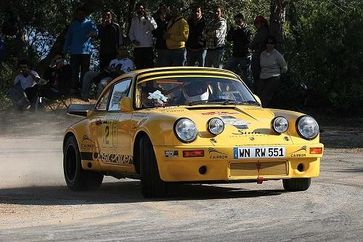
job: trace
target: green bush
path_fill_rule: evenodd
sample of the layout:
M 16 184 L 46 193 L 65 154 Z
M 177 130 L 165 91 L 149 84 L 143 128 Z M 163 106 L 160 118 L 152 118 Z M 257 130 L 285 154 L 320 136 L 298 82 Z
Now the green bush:
M 363 66 L 363 27 L 363 11 L 362 2 L 358 1 L 346 1 L 345 4 L 340 4 L 334 1 L 303 1 L 295 9 L 293 19 L 289 24 L 285 32 L 287 52 L 287 58 L 289 62 L 290 69 L 294 74 L 294 82 L 304 82 L 309 88 L 310 92 L 310 99 L 308 103 L 313 106 L 318 107 L 325 105 L 332 109 L 342 111 L 348 111 L 356 108 L 363 104 L 363 78 L 362 74 Z

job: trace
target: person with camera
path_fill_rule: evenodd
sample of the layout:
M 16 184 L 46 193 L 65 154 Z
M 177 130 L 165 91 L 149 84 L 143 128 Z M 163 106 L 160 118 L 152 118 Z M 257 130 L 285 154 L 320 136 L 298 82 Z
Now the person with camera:
M 132 19 L 130 28 L 129 33 L 129 37 L 132 42 L 134 46 L 134 57 L 136 68 L 139 69 L 154 67 L 153 39 L 152 31 L 156 29 L 157 25 L 153 17 L 148 14 L 144 4 L 140 2 L 140 3 L 136 4 L 136 15 Z

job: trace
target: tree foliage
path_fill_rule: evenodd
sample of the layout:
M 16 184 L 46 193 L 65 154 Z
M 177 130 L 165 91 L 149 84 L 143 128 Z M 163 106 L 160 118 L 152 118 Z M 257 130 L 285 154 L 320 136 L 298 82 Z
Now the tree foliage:
M 244 14 L 253 30 L 253 20 L 256 15 L 263 15 L 270 20 L 273 33 L 281 43 L 290 69 L 288 77 L 283 83 L 281 99 L 284 104 L 302 105 L 305 98 L 305 104 L 316 106 L 327 106 L 333 109 L 350 110 L 363 104 L 363 35 L 363 4 L 361 0 L 254 0 L 189 0 L 185 1 L 177 0 L 185 5 L 185 15 L 189 14 L 188 10 L 191 5 L 197 3 L 201 5 L 207 18 L 212 15 L 214 4 L 220 4 L 225 10 L 225 15 L 229 24 L 233 24 L 233 15 L 240 12 Z M 0 1 L 0 25 L 15 26 L 15 30 L 5 36 L 7 51 L 6 60 L 1 64 L 0 77 L 0 97 L 11 84 L 15 72 L 17 60 L 24 57 L 30 59 L 36 68 L 41 71 L 49 62 L 52 56 L 62 49 L 64 33 L 71 20 L 75 7 L 84 4 L 94 21 L 99 22 L 102 12 L 107 9 L 111 9 L 126 36 L 136 0 L 121 1 L 117 0 L 15 0 L 13 1 Z M 144 0 L 150 12 L 155 12 L 161 1 Z M 308 87 L 308 95 L 301 100 L 296 99 L 302 87 Z M 163 0 L 172 4 L 175 0 Z M 227 50 L 227 57 L 230 52 Z

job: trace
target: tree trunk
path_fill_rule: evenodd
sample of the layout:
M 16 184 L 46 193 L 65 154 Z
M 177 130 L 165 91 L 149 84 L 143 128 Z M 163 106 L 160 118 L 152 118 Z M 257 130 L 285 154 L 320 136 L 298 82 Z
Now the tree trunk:
M 270 6 L 270 10 L 271 14 L 270 15 L 270 34 L 276 38 L 276 49 L 280 51 L 282 53 L 284 52 L 283 43 L 283 24 L 285 21 L 285 13 L 286 5 L 288 4 L 288 0 L 271 0 Z

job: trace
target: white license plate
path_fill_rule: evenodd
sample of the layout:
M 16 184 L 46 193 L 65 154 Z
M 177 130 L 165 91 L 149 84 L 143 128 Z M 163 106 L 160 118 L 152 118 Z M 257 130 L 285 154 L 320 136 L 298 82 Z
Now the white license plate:
M 236 147 L 233 149 L 234 159 L 240 159 L 259 158 L 280 158 L 285 157 L 285 147 Z

